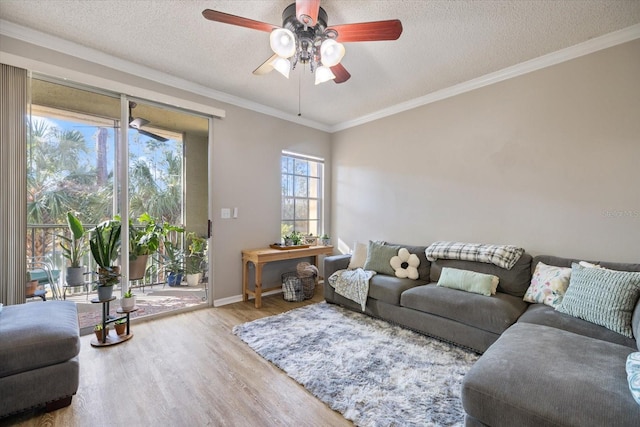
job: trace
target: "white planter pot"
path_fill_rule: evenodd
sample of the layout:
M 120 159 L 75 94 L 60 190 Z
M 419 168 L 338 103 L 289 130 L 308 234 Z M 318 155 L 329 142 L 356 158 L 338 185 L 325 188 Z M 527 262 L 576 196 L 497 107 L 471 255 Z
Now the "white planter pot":
M 186 275 L 186 279 L 188 286 L 197 286 L 199 283 L 202 276 L 202 273 L 196 273 L 194 274 L 188 274 Z
M 131 310 L 135 307 L 136 301 L 136 297 L 134 294 L 132 297 L 128 298 L 121 298 L 120 301 L 121 307 L 123 311 L 127 311 Z

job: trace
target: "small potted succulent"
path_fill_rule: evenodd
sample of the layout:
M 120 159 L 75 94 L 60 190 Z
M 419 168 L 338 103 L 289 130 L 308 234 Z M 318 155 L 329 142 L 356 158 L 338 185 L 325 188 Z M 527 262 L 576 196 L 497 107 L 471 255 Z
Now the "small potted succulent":
M 135 307 L 136 301 L 136 295 L 132 293 L 131 289 L 130 289 L 126 291 L 128 292 L 123 293 L 122 297 L 120 301 L 120 304 L 123 311 L 130 311 Z
M 126 332 L 126 318 L 122 318 L 114 322 L 114 327 L 117 335 L 120 336 L 125 334 Z
M 329 246 L 330 244 L 330 238 L 326 233 L 321 236 L 320 241 L 322 246 Z
M 102 324 L 96 324 L 94 327 L 94 332 L 99 343 L 101 343 L 105 341 L 109 333 L 109 330 L 108 325 L 104 330 Z

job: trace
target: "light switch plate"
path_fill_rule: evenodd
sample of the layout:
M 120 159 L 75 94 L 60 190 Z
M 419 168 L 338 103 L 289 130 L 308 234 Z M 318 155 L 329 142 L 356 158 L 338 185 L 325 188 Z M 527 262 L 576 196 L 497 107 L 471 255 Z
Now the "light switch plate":
M 231 218 L 231 209 L 229 208 L 222 208 L 221 211 L 221 218 L 223 219 L 227 219 Z

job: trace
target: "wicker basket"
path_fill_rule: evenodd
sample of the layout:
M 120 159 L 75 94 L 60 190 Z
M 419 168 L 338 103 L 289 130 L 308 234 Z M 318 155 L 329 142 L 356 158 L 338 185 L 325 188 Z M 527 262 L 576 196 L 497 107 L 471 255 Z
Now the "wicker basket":
M 316 284 L 316 276 L 305 278 L 300 278 L 296 272 L 289 272 L 282 274 L 282 282 L 283 296 L 286 301 L 292 301 L 299 302 L 308 299 L 313 298 Z
M 283 297 L 286 301 L 295 302 L 299 302 L 305 299 L 302 282 L 298 277 L 296 272 L 288 272 L 283 274 L 282 275 L 282 283 Z

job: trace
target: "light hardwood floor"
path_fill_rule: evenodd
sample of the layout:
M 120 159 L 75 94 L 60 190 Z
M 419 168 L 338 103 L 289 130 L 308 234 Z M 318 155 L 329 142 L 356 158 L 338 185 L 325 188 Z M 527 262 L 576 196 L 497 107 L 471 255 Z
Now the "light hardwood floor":
M 348 426 L 353 425 L 313 396 L 279 369 L 259 356 L 230 331 L 235 325 L 323 300 L 322 287 L 318 287 L 313 299 L 300 303 L 290 303 L 283 300 L 280 294 L 263 298 L 263 309 L 254 309 L 253 300 L 247 303 L 237 303 L 217 308 L 208 308 L 132 325 L 133 339 L 113 347 L 95 348 L 90 346 L 91 335 L 82 336 L 81 340 L 79 389 L 70 407 L 49 413 L 33 412 L 0 421 L 0 425 L 37 426 L 319 426 Z

